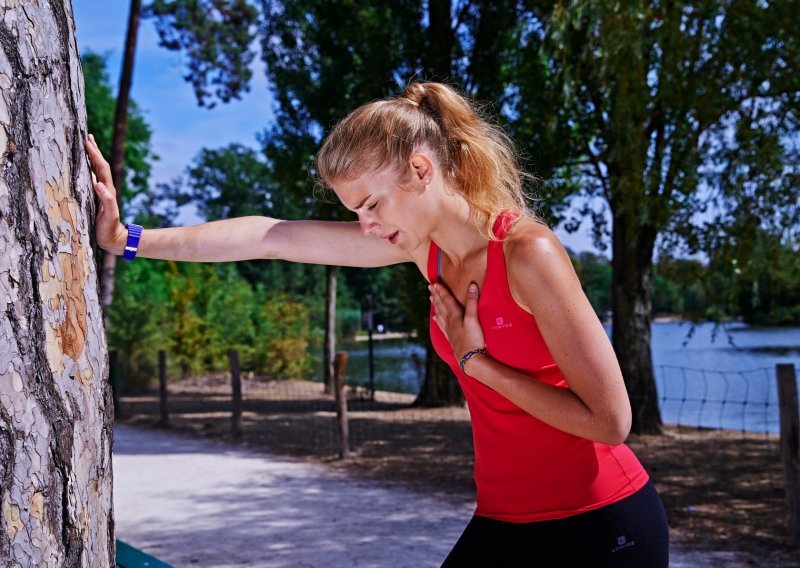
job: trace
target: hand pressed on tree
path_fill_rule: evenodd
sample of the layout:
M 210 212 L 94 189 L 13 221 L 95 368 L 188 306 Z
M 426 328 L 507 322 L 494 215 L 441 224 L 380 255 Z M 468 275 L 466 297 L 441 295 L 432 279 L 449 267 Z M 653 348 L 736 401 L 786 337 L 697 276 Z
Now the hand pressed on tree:
M 113 183 L 110 166 L 100 151 L 92 134 L 89 134 L 85 143 L 85 147 L 91 163 L 93 182 L 93 187 L 99 198 L 99 206 L 96 218 L 95 229 L 96 238 L 100 247 L 113 254 L 121 255 L 127 239 L 127 229 L 120 223 L 120 215 L 116 197 L 116 191 Z

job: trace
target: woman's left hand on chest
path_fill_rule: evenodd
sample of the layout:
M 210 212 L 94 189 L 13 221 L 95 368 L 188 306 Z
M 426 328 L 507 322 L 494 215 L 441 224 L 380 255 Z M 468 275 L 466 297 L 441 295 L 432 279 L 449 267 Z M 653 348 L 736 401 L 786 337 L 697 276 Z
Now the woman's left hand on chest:
M 462 307 L 449 290 L 440 283 L 434 283 L 429 286 L 431 294 L 430 298 L 434 308 L 434 319 L 450 343 L 458 360 L 468 352 L 485 346 L 484 334 L 478 317 L 477 306 L 479 294 L 478 286 L 474 283 L 470 284 L 467 293 L 466 305 Z

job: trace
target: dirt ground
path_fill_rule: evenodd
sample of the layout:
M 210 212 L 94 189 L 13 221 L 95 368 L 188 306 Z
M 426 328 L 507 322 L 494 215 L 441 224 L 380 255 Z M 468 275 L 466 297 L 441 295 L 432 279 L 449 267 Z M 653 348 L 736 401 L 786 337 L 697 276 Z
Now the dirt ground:
M 349 392 L 349 423 L 352 457 L 340 461 L 332 397 L 324 393 L 320 382 L 243 380 L 243 445 L 275 453 L 299 457 L 393 485 L 402 485 L 441 494 L 453 500 L 470 501 L 474 499 L 472 440 L 468 414 L 465 408 L 413 408 L 411 395 L 378 392 L 373 402 L 362 392 Z M 632 436 L 628 443 L 645 466 L 659 490 L 667 510 L 672 540 L 689 549 L 735 551 L 753 566 L 800 566 L 800 551 L 789 546 L 782 468 L 777 437 L 736 432 L 668 426 L 662 436 Z M 212 378 L 169 384 L 168 410 L 171 428 L 213 438 L 231 439 L 231 390 L 228 378 Z M 158 393 L 122 397 L 119 421 L 130 424 L 157 427 L 159 416 Z

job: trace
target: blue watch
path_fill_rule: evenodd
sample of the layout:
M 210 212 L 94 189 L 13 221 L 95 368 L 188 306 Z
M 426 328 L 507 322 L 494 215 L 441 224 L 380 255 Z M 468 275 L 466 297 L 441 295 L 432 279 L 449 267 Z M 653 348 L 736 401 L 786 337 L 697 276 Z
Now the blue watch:
M 142 233 L 143 227 L 135 224 L 124 224 L 128 231 L 128 236 L 122 259 L 132 261 L 134 260 L 138 250 L 139 241 Z

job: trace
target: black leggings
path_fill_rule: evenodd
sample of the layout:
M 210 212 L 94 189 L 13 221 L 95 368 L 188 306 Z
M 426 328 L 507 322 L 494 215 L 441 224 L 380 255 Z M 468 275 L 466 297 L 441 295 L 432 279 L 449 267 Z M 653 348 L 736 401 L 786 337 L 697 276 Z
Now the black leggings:
M 621 568 L 625 567 L 646 568 L 667 568 L 669 548 L 668 525 L 662 502 L 653 484 L 650 482 L 633 495 L 605 507 L 562 519 L 527 523 L 512 523 L 474 516 L 443 564 L 441 568 L 484 567 L 508 567 Z

